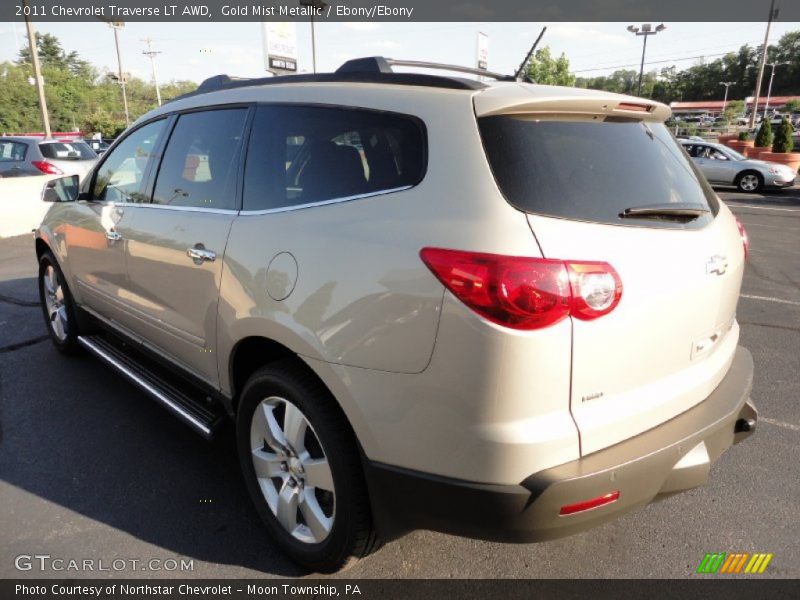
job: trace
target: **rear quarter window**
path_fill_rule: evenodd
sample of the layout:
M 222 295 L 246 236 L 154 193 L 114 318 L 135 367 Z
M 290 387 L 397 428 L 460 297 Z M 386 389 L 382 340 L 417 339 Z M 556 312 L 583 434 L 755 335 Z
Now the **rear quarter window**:
M 479 119 L 479 128 L 490 165 L 499 187 L 510 204 L 523 211 L 540 215 L 611 224 L 665 227 L 697 228 L 705 226 L 717 212 L 718 204 L 713 191 L 663 124 L 624 119 L 604 120 L 563 120 L 524 116 L 492 116 Z M 688 222 L 670 220 L 621 218 L 619 214 L 628 208 L 673 203 L 698 204 L 711 210 L 708 214 Z
M 27 153 L 27 144 L 13 141 L 0 141 L 0 162 L 15 162 L 24 161 Z
M 245 169 L 243 206 L 245 210 L 272 210 L 380 193 L 411 187 L 422 180 L 426 166 L 426 140 L 424 127 L 418 119 L 398 114 L 361 109 L 309 106 L 265 105 L 258 107 L 250 136 Z

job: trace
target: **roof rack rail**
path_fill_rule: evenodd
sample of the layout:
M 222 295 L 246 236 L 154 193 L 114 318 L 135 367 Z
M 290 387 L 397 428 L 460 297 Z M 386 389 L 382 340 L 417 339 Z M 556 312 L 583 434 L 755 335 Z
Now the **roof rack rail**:
M 441 70 L 477 75 L 494 79 L 500 81 L 521 81 L 513 75 L 506 75 L 481 69 L 441 63 L 386 58 L 381 56 L 351 59 L 337 69 L 336 73 L 394 73 L 392 66 L 412 67 Z
M 526 79 L 462 66 L 416 61 L 389 59 L 379 56 L 354 59 L 344 62 L 334 73 L 306 74 L 297 74 L 249 79 L 234 77 L 223 74 L 208 78 L 201 83 L 196 90 L 172 99 L 169 102 L 201 94 L 235 88 L 282 84 L 335 82 L 367 83 L 404 85 L 475 91 L 484 89 L 487 85 L 477 80 L 458 77 L 393 71 L 392 66 L 399 66 L 443 70 L 478 75 L 502 81 L 522 81 Z

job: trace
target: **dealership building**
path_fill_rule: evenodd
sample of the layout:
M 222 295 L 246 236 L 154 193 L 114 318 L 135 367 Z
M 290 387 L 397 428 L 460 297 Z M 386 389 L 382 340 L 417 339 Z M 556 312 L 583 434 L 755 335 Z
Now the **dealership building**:
M 721 113 L 724 107 L 724 100 L 704 100 L 706 101 L 671 102 L 670 107 L 675 115 L 707 114 L 716 116 Z M 790 100 L 795 100 L 800 101 L 800 96 L 773 96 L 769 98 L 769 109 L 774 109 L 780 112 Z M 761 112 L 767 107 L 767 96 L 760 96 L 758 103 L 758 111 Z M 747 114 L 752 110 L 754 97 L 750 96 L 744 99 Z

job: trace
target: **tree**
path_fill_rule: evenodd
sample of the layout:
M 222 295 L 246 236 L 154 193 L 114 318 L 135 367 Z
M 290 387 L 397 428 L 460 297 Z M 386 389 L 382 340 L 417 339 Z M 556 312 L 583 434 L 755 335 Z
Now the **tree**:
M 761 124 L 757 133 L 755 142 L 755 146 L 760 147 L 770 147 L 773 143 L 773 134 L 770 119 L 764 119 Z
M 791 152 L 793 148 L 792 129 L 788 119 L 784 117 L 781 121 L 776 133 L 772 148 L 772 151 L 776 153 L 787 153 Z
M 35 35 L 38 55 L 42 66 L 51 66 L 60 69 L 68 69 L 74 74 L 84 73 L 89 67 L 88 62 L 80 59 L 75 51 L 67 53 L 62 47 L 57 37 L 49 33 L 41 34 L 37 32 Z M 17 64 L 31 64 L 30 48 L 29 45 L 25 45 L 19 50 Z
M 739 100 L 728 101 L 723 112 L 723 117 L 726 121 L 729 124 L 735 120 L 738 117 L 744 114 L 745 109 L 745 105 L 743 101 Z
M 795 113 L 800 112 L 800 100 L 794 99 L 790 99 L 792 100 L 787 101 L 784 108 L 786 112 L 790 113 Z
M 569 70 L 569 61 L 563 53 L 557 58 L 553 58 L 549 47 L 546 46 L 537 50 L 528 62 L 526 70 L 529 77 L 535 82 L 541 84 L 550 85 L 571 86 L 575 85 L 576 78 Z

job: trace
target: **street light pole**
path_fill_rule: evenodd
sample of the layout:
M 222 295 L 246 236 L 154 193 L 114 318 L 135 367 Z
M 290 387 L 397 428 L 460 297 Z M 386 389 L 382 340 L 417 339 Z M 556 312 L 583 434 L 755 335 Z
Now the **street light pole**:
M 321 0 L 298 0 L 299 5 L 314 9 L 313 10 L 310 15 L 311 38 L 312 48 L 312 69 L 313 73 L 317 73 L 316 64 L 316 52 L 315 37 L 314 14 L 317 10 L 321 11 L 329 5 Z
M 126 124 L 126 127 L 130 125 L 129 111 L 128 106 L 126 88 L 121 58 L 118 33 L 120 28 L 124 27 L 124 22 L 109 22 L 109 26 L 113 29 L 114 33 L 117 58 L 118 62 L 118 75 L 122 90 L 124 108 Z
M 638 36 L 643 36 L 643 45 L 642 56 L 638 81 L 637 95 L 641 97 L 641 91 L 643 76 L 643 71 L 645 60 L 647 39 L 650 35 L 654 35 L 667 28 L 663 23 L 653 29 L 651 24 L 642 24 L 640 28 L 632 25 L 627 27 L 628 31 Z
M 765 105 L 764 114 L 764 119 L 767 120 L 767 111 L 768 111 L 771 94 L 771 90 L 775 73 L 775 68 L 778 66 L 790 64 L 787 62 L 774 62 L 768 64 L 771 68 L 771 74 L 768 86 L 768 92 Z
M 51 137 L 51 132 L 49 118 L 43 84 L 43 79 L 41 73 L 41 68 L 39 60 L 35 31 L 28 15 L 26 15 L 25 19 L 30 48 L 31 59 L 40 108 L 41 116 L 45 134 L 47 138 Z M 27 0 L 24 5 L 27 6 Z
M 771 26 L 773 19 L 778 15 L 774 8 L 775 0 L 771 0 L 770 10 L 760 62 L 753 99 L 753 106 L 750 119 L 750 129 L 754 129 L 758 110 L 758 104 L 762 83 L 768 48 L 768 43 Z
M 723 103 L 721 112 L 725 112 L 724 111 L 726 107 L 729 88 L 734 82 L 719 82 L 721 86 L 722 85 L 725 86 L 725 91 Z

